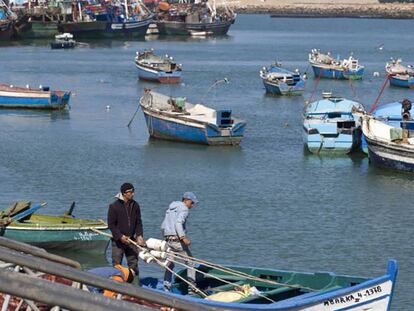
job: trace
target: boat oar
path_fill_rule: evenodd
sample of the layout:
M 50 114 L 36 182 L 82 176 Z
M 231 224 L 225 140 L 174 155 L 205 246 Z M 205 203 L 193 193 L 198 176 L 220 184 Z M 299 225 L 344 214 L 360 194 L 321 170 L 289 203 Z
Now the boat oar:
M 18 221 L 22 219 L 27 216 L 31 215 L 32 214 L 42 207 L 48 204 L 46 203 L 48 202 L 43 202 L 43 203 L 36 205 L 32 207 L 27 210 L 23 211 L 23 212 L 18 214 L 13 217 L 12 217 L 10 222 Z
M 181 276 L 165 265 L 157 258 L 151 254 L 149 253 L 152 258 L 162 267 L 163 267 L 170 272 L 176 277 L 180 279 L 197 292 L 201 294 L 203 297 L 207 297 L 207 295 L 188 281 Z M 129 238 L 128 239 L 129 242 L 140 250 L 148 250 L 148 248 L 140 246 L 136 242 Z M 112 239 L 113 237 L 112 235 L 94 228 L 90 229 L 95 232 L 108 237 Z
M 134 119 L 140 107 L 140 106 L 139 104 L 134 114 L 133 115 L 133 116 L 129 122 L 127 126 L 127 127 L 131 127 L 130 126 Z
M 72 214 L 75 207 L 75 203 L 76 205 L 75 201 L 73 201 L 69 209 L 69 210 L 64 213 L 64 216 L 71 217 L 73 217 Z

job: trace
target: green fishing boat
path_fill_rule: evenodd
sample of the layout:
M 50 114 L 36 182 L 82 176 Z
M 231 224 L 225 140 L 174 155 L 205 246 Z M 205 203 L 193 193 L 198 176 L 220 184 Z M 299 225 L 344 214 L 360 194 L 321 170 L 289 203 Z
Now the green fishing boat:
M 92 230 L 97 229 L 105 232 L 108 231 L 108 225 L 102 220 L 79 219 L 72 216 L 72 212 L 74 207 L 74 202 L 68 212 L 63 215 L 57 216 L 39 214 L 35 213 L 39 208 L 46 204 L 40 204 L 32 206 L 29 201 L 20 201 L 15 203 L 10 207 L 0 212 L 0 235 L 12 239 L 49 249 L 53 248 L 66 249 L 68 248 L 73 249 L 85 248 L 90 249 L 104 248 L 110 239 Z

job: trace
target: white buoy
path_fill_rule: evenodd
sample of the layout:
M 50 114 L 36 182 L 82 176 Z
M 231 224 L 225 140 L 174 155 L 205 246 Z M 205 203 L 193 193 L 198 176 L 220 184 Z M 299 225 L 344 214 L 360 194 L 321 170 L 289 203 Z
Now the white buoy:
M 109 106 L 108 104 L 106 107 L 106 110 L 110 110 L 111 108 L 110 104 Z
M 152 255 L 158 259 L 162 259 L 162 260 L 166 259 L 167 255 L 167 253 L 166 252 L 151 250 L 150 253 Z
M 149 238 L 146 242 L 148 248 L 153 250 L 165 252 L 167 249 L 167 242 L 165 241 L 153 238 Z
M 303 80 L 307 80 L 307 77 L 308 79 L 306 72 L 304 75 L 303 73 L 303 77 L 302 75 Z
M 140 258 L 147 263 L 150 263 L 154 261 L 153 255 L 152 255 L 147 251 L 143 251 L 139 252 L 139 258 Z
M 373 73 L 374 78 L 375 77 L 379 77 L 380 75 L 380 73 L 376 71 L 376 72 Z

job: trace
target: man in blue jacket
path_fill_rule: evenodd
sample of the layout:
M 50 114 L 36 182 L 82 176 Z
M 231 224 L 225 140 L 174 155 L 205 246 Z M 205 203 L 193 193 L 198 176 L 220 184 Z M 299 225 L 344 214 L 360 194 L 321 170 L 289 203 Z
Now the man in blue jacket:
M 166 211 L 165 217 L 161 226 L 162 233 L 172 251 L 179 253 L 182 255 L 193 257 L 189 248 L 191 242 L 187 235 L 186 227 L 186 223 L 189 211 L 198 201 L 194 193 L 190 192 L 185 192 L 182 197 L 182 201 L 175 201 L 171 203 Z M 194 293 L 195 285 L 195 270 L 191 269 L 187 269 L 187 279 L 194 286 L 189 286 L 189 294 Z M 167 291 L 171 291 L 172 273 L 166 269 L 164 277 L 164 289 Z M 172 270 L 174 267 L 174 263 L 170 262 L 166 266 Z M 191 265 L 188 261 L 186 265 Z

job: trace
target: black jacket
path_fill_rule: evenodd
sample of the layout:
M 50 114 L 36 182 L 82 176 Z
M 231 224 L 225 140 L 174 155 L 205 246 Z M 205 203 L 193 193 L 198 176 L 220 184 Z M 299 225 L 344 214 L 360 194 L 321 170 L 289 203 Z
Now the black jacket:
M 118 199 L 109 206 L 108 213 L 108 226 L 112 233 L 114 240 L 118 241 L 121 237 L 123 235 L 127 236 L 133 239 L 138 236 L 143 235 L 143 231 L 140 207 L 136 201 L 132 200 L 126 203 L 122 200 Z

